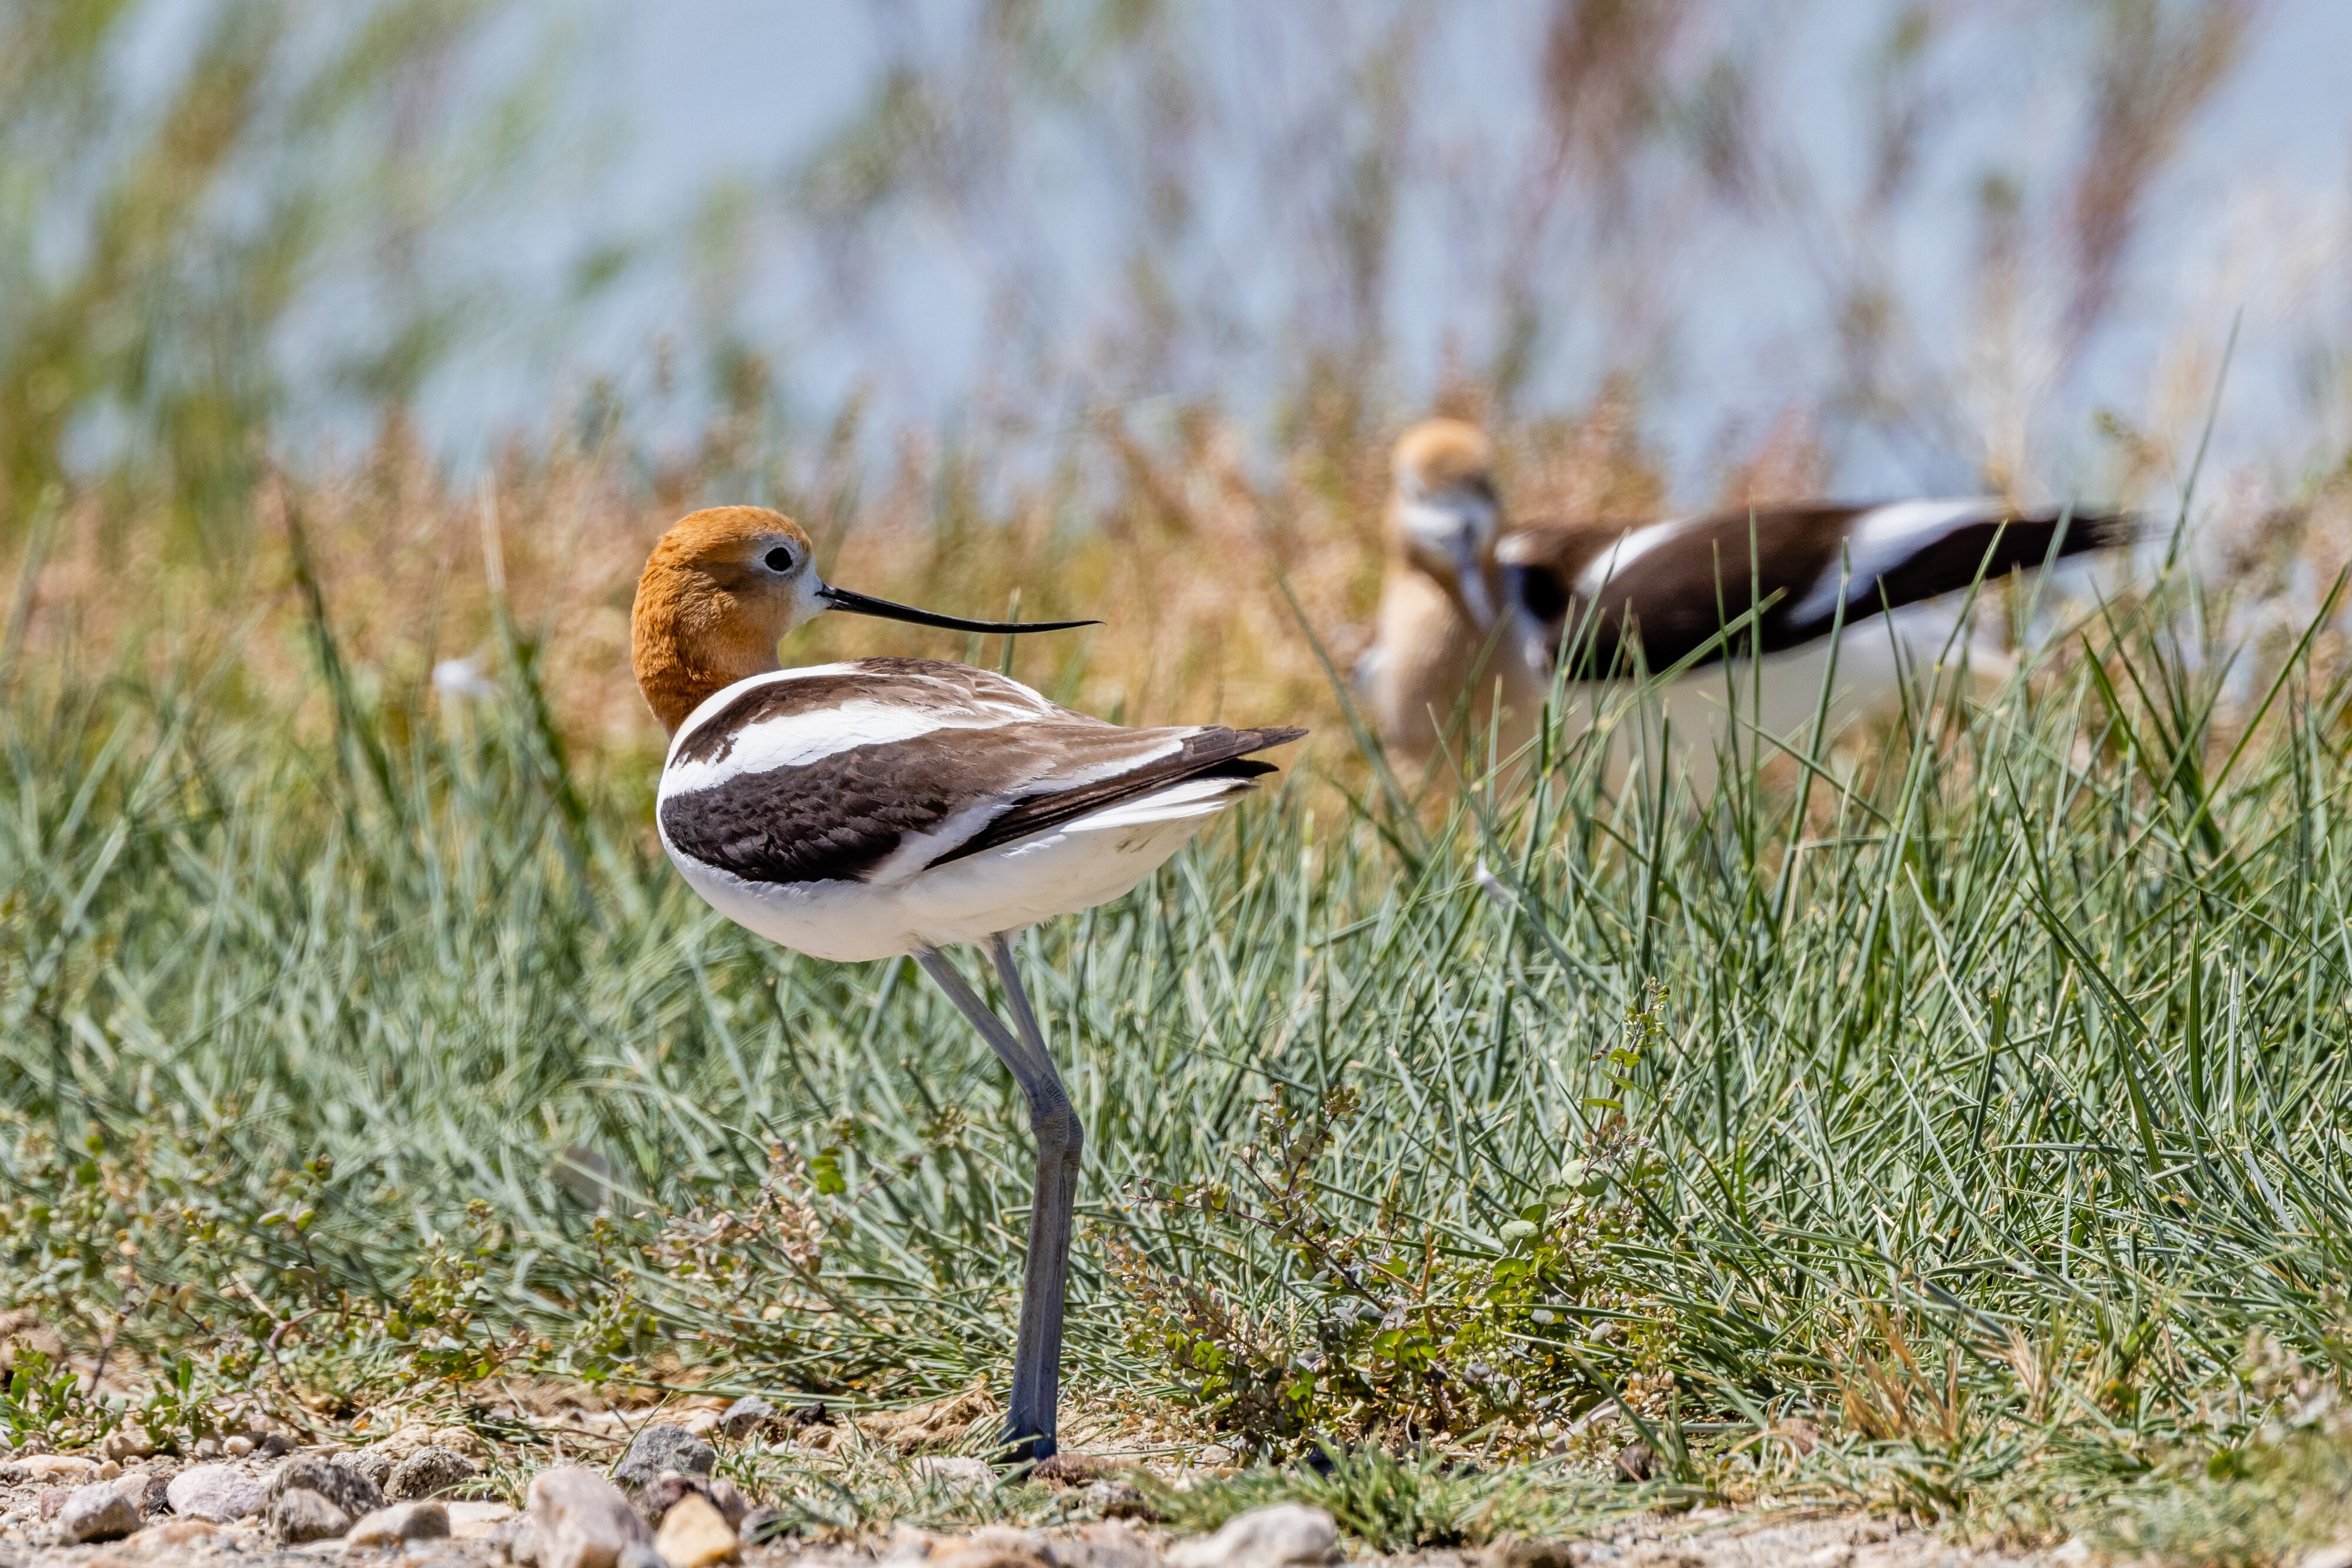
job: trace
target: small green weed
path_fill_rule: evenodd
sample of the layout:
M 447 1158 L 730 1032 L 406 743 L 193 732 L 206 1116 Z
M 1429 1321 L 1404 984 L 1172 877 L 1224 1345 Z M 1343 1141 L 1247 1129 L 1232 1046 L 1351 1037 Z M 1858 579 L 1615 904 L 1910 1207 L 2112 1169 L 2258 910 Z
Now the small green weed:
M 1198 1250 L 1254 1242 L 1287 1255 L 1294 1288 L 1282 1314 L 1250 1314 L 1181 1263 L 1162 1267 L 1138 1245 L 1118 1250 L 1121 1278 L 1135 1302 L 1129 1335 L 1139 1354 L 1157 1354 L 1213 1426 L 1258 1448 L 1278 1451 L 1319 1435 L 1410 1441 L 1481 1435 L 1519 1449 L 1550 1419 L 1624 1391 L 1638 1403 L 1666 1384 L 1672 1319 L 1655 1305 L 1627 1296 L 1609 1249 L 1644 1232 L 1643 1186 L 1660 1173 L 1620 1114 L 1596 1130 L 1579 1156 L 1560 1159 L 1540 1196 L 1499 1227 L 1488 1247 L 1471 1246 L 1404 1211 L 1397 1180 L 1365 1226 L 1317 1173 L 1343 1127 L 1360 1113 L 1360 1094 L 1342 1087 L 1307 1106 L 1279 1092 L 1259 1107 L 1259 1140 L 1239 1151 L 1240 1188 L 1212 1181 L 1144 1194 L 1160 1213 L 1168 1254 L 1181 1260 Z M 1190 1232 L 1167 1228 L 1180 1215 L 1203 1222 Z
M 1588 1470 L 1554 1462 L 1486 1470 L 1424 1452 L 1400 1456 L 1374 1447 L 1343 1452 L 1323 1449 L 1319 1467 L 1261 1467 L 1181 1490 L 1146 1477 L 1139 1480 L 1155 1511 L 1181 1531 L 1211 1531 L 1239 1513 L 1279 1502 L 1299 1502 L 1326 1509 L 1343 1530 L 1381 1552 L 1481 1544 L 1507 1537 L 1562 1538 L 1594 1532 L 1617 1520 L 1674 1500 L 1671 1488 L 1612 1486 Z

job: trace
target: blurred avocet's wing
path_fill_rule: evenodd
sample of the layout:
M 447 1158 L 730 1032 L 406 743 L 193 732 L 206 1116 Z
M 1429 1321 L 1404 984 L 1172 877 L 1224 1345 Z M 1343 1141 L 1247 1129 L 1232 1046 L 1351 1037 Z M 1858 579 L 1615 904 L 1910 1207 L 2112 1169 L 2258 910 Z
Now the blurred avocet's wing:
M 1648 669 L 1663 669 L 1706 647 L 1725 626 L 1760 604 L 1754 634 L 1766 653 L 1793 648 L 1828 634 L 1843 603 L 1846 622 L 1965 589 L 1979 580 L 2129 541 L 2137 525 L 2124 516 L 2019 511 L 1995 497 L 1852 506 L 1808 505 L 1728 511 L 1618 530 L 1575 525 L 1530 525 L 1513 531 L 1497 547 L 1519 606 L 1543 625 L 1554 661 L 1567 650 L 1583 670 L 1602 675 L 1628 663 L 1635 637 Z M 1733 634 L 1733 646 L 1746 646 L 1746 629 Z

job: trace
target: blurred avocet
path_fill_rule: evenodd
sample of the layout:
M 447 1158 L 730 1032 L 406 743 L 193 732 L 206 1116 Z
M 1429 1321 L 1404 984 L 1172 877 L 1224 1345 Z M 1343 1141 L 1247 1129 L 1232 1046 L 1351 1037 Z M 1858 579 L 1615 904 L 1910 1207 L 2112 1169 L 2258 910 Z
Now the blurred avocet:
M 1354 681 L 1391 755 L 1423 763 L 1442 744 L 1466 748 L 1465 772 L 1475 772 L 1489 737 L 1507 755 L 1536 731 L 1554 671 L 1567 665 L 1557 721 L 1570 734 L 1590 724 L 1631 675 L 1687 667 L 1615 716 L 1609 774 L 1621 782 L 1634 755 L 1671 756 L 1701 796 L 1713 789 L 1719 750 L 1735 731 L 1800 740 L 1814 717 L 1837 639 L 1828 730 L 1886 707 L 1910 672 L 1964 649 L 1979 677 L 2006 674 L 2005 656 L 1962 635 L 1958 609 L 1970 584 L 2128 541 L 2136 528 L 2127 517 L 2020 509 L 1990 497 L 1850 505 L 1820 503 L 1735 509 L 1643 524 L 1506 523 L 1486 436 L 1461 422 L 1435 419 L 1412 427 L 1395 444 L 1387 524 L 1388 559 L 1374 642 L 1357 666 Z
M 756 934 L 816 957 L 850 962 L 910 954 L 987 1040 L 1024 1091 L 1037 1144 L 1037 1166 L 1006 1441 L 1030 1458 L 1055 1452 L 1064 1294 L 1082 1132 L 1020 979 L 1009 933 L 1038 920 L 1087 908 L 1130 890 L 1274 766 L 1251 755 L 1299 737 L 1299 728 L 1122 727 L 1065 709 L 1005 676 L 958 664 L 892 657 L 780 669 L 779 641 L 828 608 L 968 632 L 1039 632 L 1094 623 L 971 622 L 875 600 L 821 581 L 807 536 L 790 519 L 762 508 L 729 506 L 685 517 L 656 546 L 639 583 L 632 617 L 634 670 L 645 696 L 672 737 L 657 792 L 657 831 L 674 865 L 713 908 Z M 988 947 L 1013 1016 L 1008 1028 L 941 952 L 963 942 Z
M 1738 723 L 1743 749 L 1754 749 L 1756 735 L 1801 743 L 1821 707 L 1825 678 L 1832 678 L 1825 734 L 1861 716 L 1885 711 L 1914 675 L 1943 658 L 1965 655 L 1979 680 L 2005 678 L 2011 663 L 1999 649 L 1975 643 L 1959 619 L 1970 586 L 2129 541 L 2137 526 L 2127 516 L 2016 507 L 1995 497 L 1851 505 L 1819 503 L 1731 509 L 1635 527 L 1549 523 L 1520 526 L 1498 539 L 1495 551 L 1518 622 L 1537 628 L 1536 660 L 1545 670 L 1566 664 L 1569 727 L 1591 720 L 1598 694 L 1588 682 L 1688 665 L 1629 715 L 1635 733 L 1612 752 L 1612 770 L 1622 776 L 1629 752 L 1654 748 L 1664 734 L 1697 794 L 1712 790 L 1720 750 Z
M 1493 728 L 1507 751 L 1530 735 L 1542 709 L 1546 682 L 1535 657 L 1542 630 L 1519 609 L 1496 552 L 1503 524 L 1489 443 L 1481 431 L 1463 422 L 1440 418 L 1412 426 L 1397 441 L 1391 455 L 1392 486 L 1384 518 L 1387 559 L 1373 643 L 1354 669 L 1354 684 L 1392 758 L 1416 768 L 1427 764 L 1443 744 L 1478 751 Z

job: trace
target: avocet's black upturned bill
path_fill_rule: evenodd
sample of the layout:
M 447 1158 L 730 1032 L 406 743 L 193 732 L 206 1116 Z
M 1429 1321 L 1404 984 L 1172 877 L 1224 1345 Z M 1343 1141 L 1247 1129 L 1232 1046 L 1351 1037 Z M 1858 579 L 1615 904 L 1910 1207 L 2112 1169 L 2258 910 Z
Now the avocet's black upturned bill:
M 828 607 L 962 632 L 1045 632 L 1093 622 L 998 623 L 938 615 L 832 588 L 817 578 L 806 534 L 781 514 L 740 506 L 697 512 L 677 523 L 655 548 L 639 585 L 632 616 L 634 673 L 672 739 L 657 794 L 657 830 L 674 865 L 715 909 L 753 932 L 815 957 L 850 961 L 911 955 L 981 1033 L 1023 1088 L 1037 1144 L 1037 1168 L 1006 1440 L 1026 1458 L 1054 1453 L 1067 1251 L 1083 1134 L 1019 977 L 1009 934 L 1024 925 L 1092 906 L 1132 889 L 1273 766 L 1250 755 L 1299 738 L 1301 728 L 1122 727 L 1062 708 L 1006 676 L 931 660 L 877 659 L 786 669 L 776 659 L 780 639 Z M 1013 1027 L 1003 1023 L 940 949 L 955 942 L 986 945 L 1007 995 Z

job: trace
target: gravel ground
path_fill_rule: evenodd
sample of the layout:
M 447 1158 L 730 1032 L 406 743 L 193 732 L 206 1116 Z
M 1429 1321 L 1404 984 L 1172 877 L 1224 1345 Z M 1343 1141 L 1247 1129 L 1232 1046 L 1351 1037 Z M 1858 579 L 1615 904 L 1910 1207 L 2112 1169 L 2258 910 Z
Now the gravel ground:
M 2083 1556 L 2079 1548 L 2013 1555 L 1956 1546 L 1931 1533 L 1898 1530 L 1885 1520 L 1853 1514 L 1745 1517 L 1715 1511 L 1633 1521 L 1606 1540 L 1515 1543 L 1477 1551 L 1439 1551 L 1385 1558 L 1356 1551 L 1345 1553 L 1349 1563 L 1409 1568 L 2058 1568 Z M 332 1562 L 397 1563 L 403 1568 L 510 1568 L 512 1526 L 485 1521 L 475 1538 L 418 1542 L 401 1549 L 353 1550 L 339 1539 L 280 1547 L 258 1517 L 224 1524 L 160 1516 L 126 1539 L 89 1545 L 44 1544 L 41 1524 L 17 1517 L 39 1501 L 18 1485 L 0 1491 L 0 1509 L 15 1522 L 0 1527 L 0 1568 L 163 1568 L 174 1564 L 297 1565 Z M 744 1549 L 740 1561 L 755 1568 L 1167 1568 L 1166 1553 L 1181 1543 L 1164 1529 L 1110 1521 L 1050 1532 L 987 1528 L 960 1536 L 902 1530 L 892 1537 L 817 1546 L 795 1541 Z M 1283 1564 L 1232 1559 L 1229 1568 L 1290 1568 Z M 248 1466 L 257 1479 L 266 1475 L 269 1462 Z

